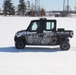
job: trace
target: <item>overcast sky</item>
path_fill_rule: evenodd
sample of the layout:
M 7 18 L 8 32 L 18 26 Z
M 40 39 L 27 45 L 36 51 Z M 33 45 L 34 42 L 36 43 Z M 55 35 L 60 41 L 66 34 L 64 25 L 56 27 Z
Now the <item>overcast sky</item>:
M 40 5 L 41 5 L 41 7 L 45 8 L 45 10 L 62 10 L 63 9 L 63 0 L 40 0 Z M 76 0 L 69 0 L 69 4 L 70 4 L 71 9 L 73 9 L 74 10 L 75 9 Z M 12 0 L 13 3 L 14 3 L 15 6 L 18 4 L 19 0 Z M 4 0 L 0 0 L 0 8 L 2 8 L 3 2 Z M 35 4 L 35 0 L 29 0 L 31 2 L 31 5 L 33 3 Z M 26 2 L 27 0 L 25 0 Z M 67 1 L 67 0 L 66 0 Z M 67 2 L 66 3 L 67 3 Z

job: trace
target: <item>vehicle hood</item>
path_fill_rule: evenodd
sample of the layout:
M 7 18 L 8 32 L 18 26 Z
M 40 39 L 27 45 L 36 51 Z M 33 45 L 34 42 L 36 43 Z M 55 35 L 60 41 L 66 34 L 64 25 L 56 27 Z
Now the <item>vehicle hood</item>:
M 26 32 L 26 30 L 23 30 L 19 31 L 14 35 L 18 37 L 26 35 L 27 30 Z
M 26 32 L 26 30 L 21 30 L 16 33 L 19 33 Z

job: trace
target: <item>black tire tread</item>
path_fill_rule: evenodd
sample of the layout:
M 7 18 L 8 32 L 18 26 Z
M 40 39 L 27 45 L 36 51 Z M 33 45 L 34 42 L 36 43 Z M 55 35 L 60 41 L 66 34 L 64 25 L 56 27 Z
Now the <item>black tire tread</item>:
M 18 39 L 15 44 L 15 47 L 18 49 L 24 49 L 26 44 L 24 40 L 20 39 Z M 24 44 L 23 47 L 19 48 L 21 47 L 18 47 L 19 42 L 22 42 Z
M 69 42 L 65 42 L 65 41 L 60 44 L 60 49 L 63 50 L 69 50 L 70 49 L 70 45 Z M 68 48 L 66 49 L 61 46 L 65 43 L 68 45 Z

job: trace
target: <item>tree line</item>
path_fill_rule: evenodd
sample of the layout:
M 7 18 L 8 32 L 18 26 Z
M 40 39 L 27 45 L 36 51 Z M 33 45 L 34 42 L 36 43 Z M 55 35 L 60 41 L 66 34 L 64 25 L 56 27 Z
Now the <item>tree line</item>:
M 3 5 L 3 9 L 1 13 L 0 11 L 0 15 L 4 15 L 5 16 L 10 15 L 8 16 L 12 15 L 15 16 L 13 15 L 24 16 L 28 16 L 26 15 L 31 16 L 44 16 L 45 15 L 45 11 L 44 8 L 40 8 L 40 9 L 36 11 L 35 6 L 34 4 L 31 5 L 29 1 L 25 2 L 24 0 L 19 0 L 19 2 L 17 6 L 14 6 L 14 2 L 13 4 L 11 0 L 4 0 Z M 16 7 L 17 7 L 17 8 L 16 9 Z

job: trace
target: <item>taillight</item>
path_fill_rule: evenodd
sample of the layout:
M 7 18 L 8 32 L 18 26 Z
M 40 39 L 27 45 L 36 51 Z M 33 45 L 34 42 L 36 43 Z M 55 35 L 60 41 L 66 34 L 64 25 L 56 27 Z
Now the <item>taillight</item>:
M 71 36 L 74 36 L 73 30 L 71 33 Z

